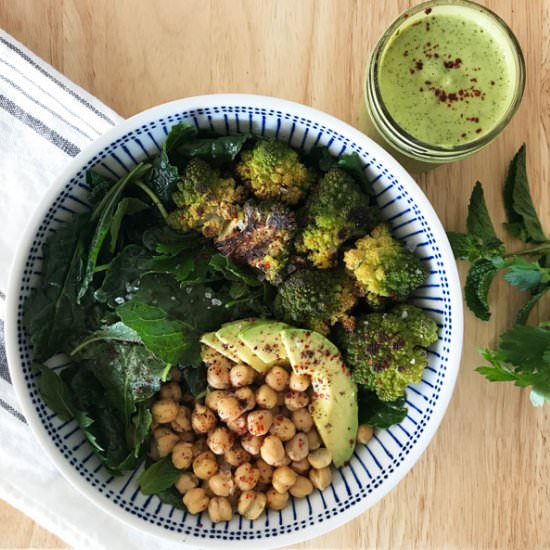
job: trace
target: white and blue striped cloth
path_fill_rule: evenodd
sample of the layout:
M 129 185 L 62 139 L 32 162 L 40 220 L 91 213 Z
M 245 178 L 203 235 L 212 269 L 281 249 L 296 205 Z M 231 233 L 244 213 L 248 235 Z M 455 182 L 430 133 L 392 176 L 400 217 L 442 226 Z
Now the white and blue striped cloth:
M 171 548 L 169 544 L 154 537 L 145 535 L 115 520 L 89 502 L 60 475 L 44 454 L 32 435 L 19 408 L 10 380 L 4 347 L 3 328 L 5 297 L 9 268 L 25 224 L 47 188 L 64 166 L 86 146 L 122 119 L 95 98 L 69 81 L 54 69 L 0 29 L 0 253 L 0 498 L 8 502 L 57 535 L 73 548 L 130 549 Z

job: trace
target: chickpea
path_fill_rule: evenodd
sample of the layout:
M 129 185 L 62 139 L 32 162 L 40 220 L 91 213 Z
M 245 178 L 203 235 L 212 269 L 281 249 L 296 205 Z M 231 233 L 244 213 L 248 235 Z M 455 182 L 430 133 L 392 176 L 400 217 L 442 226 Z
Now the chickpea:
M 291 463 L 292 462 L 290 458 L 285 454 L 283 458 L 274 463 L 273 466 L 278 467 L 285 466 L 289 466 Z
M 319 435 L 316 429 L 314 427 L 313 429 L 306 433 L 307 439 L 308 437 L 308 442 L 310 451 L 312 451 L 318 449 L 321 445 L 321 440 Z
M 173 448 L 171 458 L 174 466 L 179 469 L 185 469 L 189 468 L 193 460 L 193 448 L 192 443 L 184 442 L 179 441 Z
M 247 419 L 247 423 L 248 431 L 253 435 L 258 436 L 265 435 L 269 430 L 272 424 L 273 420 L 271 412 L 267 410 L 256 410 L 249 413 Z
M 260 451 L 261 458 L 270 465 L 274 465 L 285 457 L 285 451 L 281 440 L 278 436 L 270 435 L 266 436 L 262 444 Z
M 307 473 L 311 467 L 307 458 L 305 458 L 299 461 L 294 461 L 291 463 L 291 467 L 300 475 L 307 474 Z
M 208 512 L 211 522 L 216 523 L 225 521 L 229 521 L 232 519 L 233 515 L 231 504 L 227 498 L 218 496 L 211 498 L 208 504 Z
M 273 366 L 267 373 L 265 377 L 265 383 L 271 388 L 276 391 L 281 391 L 285 390 L 288 386 L 290 377 L 287 370 L 279 366 Z
M 284 406 L 284 402 L 285 392 L 283 391 L 277 393 L 277 406 L 280 406 L 278 407 L 283 408 L 283 406 L 285 411 L 286 410 L 286 406 L 285 408 Z M 282 410 L 280 411 L 281 415 L 284 411 Z
M 229 369 L 234 364 L 231 360 L 220 353 L 211 347 L 204 345 L 201 350 L 201 356 L 202 360 L 206 365 L 211 366 L 221 366 Z
M 218 399 L 217 408 L 217 412 L 221 420 L 225 422 L 238 418 L 243 412 L 240 406 L 239 402 L 235 396 L 231 395 L 227 395 Z
M 205 405 L 214 411 L 217 411 L 218 403 L 221 398 L 227 395 L 227 392 L 222 390 L 214 390 L 207 393 L 205 397 Z
M 244 449 L 249 453 L 254 456 L 260 455 L 260 449 L 262 445 L 263 441 L 263 437 L 254 436 L 254 435 L 248 433 L 241 438 L 241 444 Z
M 170 429 L 165 427 L 158 427 L 153 433 L 154 438 L 156 443 L 156 453 L 159 458 L 162 458 L 170 454 L 175 446 L 179 440 L 179 436 Z
M 174 431 L 179 432 L 184 432 L 192 430 L 191 419 L 191 411 L 188 407 L 184 406 L 179 406 L 176 418 L 171 422 L 171 426 Z
M 254 489 L 258 482 L 259 478 L 259 470 L 248 462 L 243 464 L 236 468 L 234 475 L 235 483 L 238 489 L 242 491 L 248 491 Z
M 272 484 L 274 489 L 278 492 L 283 493 L 288 491 L 294 484 L 296 482 L 297 476 L 296 472 L 287 466 L 282 466 L 277 468 L 273 471 Z
M 212 410 L 205 406 L 199 403 L 196 403 L 191 417 L 192 427 L 195 432 L 202 433 L 206 433 L 211 430 L 214 426 L 216 422 L 216 417 Z
M 248 433 L 247 420 L 247 415 L 243 415 L 233 420 L 228 420 L 226 423 L 227 427 L 233 432 L 238 435 L 243 435 Z
M 204 480 L 208 479 L 214 475 L 218 472 L 218 465 L 214 454 L 208 451 L 205 451 L 196 457 L 193 461 L 193 472 L 199 479 Z
M 218 426 L 209 432 L 207 439 L 207 445 L 214 454 L 218 455 L 222 455 L 228 451 L 233 444 L 235 436 L 226 427 Z
M 312 467 L 317 469 L 321 469 L 329 466 L 332 461 L 332 454 L 330 450 L 326 448 L 322 447 L 312 452 L 311 452 L 307 458 Z
M 293 461 L 299 461 L 307 457 L 309 453 L 309 446 L 307 437 L 305 433 L 299 431 L 292 439 L 287 442 L 285 446 L 286 452 L 289 458 Z
M 255 465 L 259 472 L 259 482 L 262 484 L 270 484 L 272 479 L 273 471 L 273 467 L 268 464 L 261 458 L 256 461 Z
M 250 461 L 251 455 L 246 451 L 238 444 L 236 444 L 224 454 L 224 458 L 227 463 L 231 466 L 237 467 L 244 463 Z
M 198 479 L 195 475 L 190 472 L 184 472 L 178 479 L 175 484 L 176 489 L 183 495 L 187 493 L 190 490 L 198 486 Z
M 245 491 L 240 494 L 237 508 L 239 513 L 247 519 L 254 520 L 260 516 L 264 510 L 266 505 L 266 498 L 265 494 L 252 491 Z
M 312 482 L 306 477 L 302 476 L 298 476 L 293 486 L 289 490 L 291 495 L 297 498 L 302 498 L 312 493 L 314 488 Z
M 183 497 L 183 502 L 191 514 L 197 514 L 205 510 L 208 506 L 209 502 L 209 498 L 206 492 L 203 488 L 196 487 L 189 490 Z
M 236 365 L 231 368 L 229 375 L 232 386 L 237 388 L 247 386 L 253 383 L 255 379 L 256 375 L 256 371 L 250 367 L 241 363 L 240 365 Z
M 207 372 L 207 382 L 210 387 L 222 390 L 231 388 L 231 384 L 229 374 L 229 370 L 226 366 L 218 364 L 213 364 L 208 367 Z
M 181 388 L 178 382 L 174 381 L 170 381 L 165 383 L 161 385 L 160 392 L 160 397 L 163 399 L 170 399 L 178 403 L 181 400 L 183 393 Z
M 208 486 L 214 495 L 227 497 L 233 493 L 235 487 L 231 473 L 228 471 L 218 473 L 208 479 Z
M 309 397 L 307 393 L 293 390 L 289 390 L 285 395 L 284 400 L 285 406 L 291 411 L 295 411 L 299 409 L 303 408 L 307 406 L 309 402 Z
M 296 432 L 296 428 L 290 419 L 286 417 L 279 413 L 273 420 L 273 422 L 270 428 L 270 433 L 276 436 L 282 440 L 280 441 L 288 441 L 293 438 Z
M 201 488 L 204 489 L 208 497 L 211 498 L 216 495 L 211 491 L 209 487 L 208 480 L 202 480 L 201 484 L 200 485 Z
M 161 399 L 152 405 L 151 411 L 152 415 L 154 421 L 160 424 L 169 423 L 173 421 L 176 417 L 178 413 L 178 404 L 174 401 L 170 399 Z
M 280 493 L 273 488 L 270 488 L 266 493 L 266 501 L 267 507 L 273 510 L 282 510 L 288 504 L 289 496 L 288 492 Z
M 304 432 L 308 432 L 312 429 L 313 425 L 313 419 L 310 413 L 306 408 L 302 408 L 292 412 L 291 418 L 297 429 Z
M 250 411 L 255 407 L 256 403 L 254 393 L 250 387 L 242 387 L 233 392 L 238 401 L 242 412 Z
M 320 490 L 324 490 L 331 483 L 332 479 L 332 470 L 328 467 L 320 469 L 311 468 L 309 472 L 309 478 L 312 483 L 316 488 Z
M 297 374 L 293 372 L 290 375 L 289 385 L 290 389 L 301 392 L 305 392 L 311 383 L 311 379 L 309 375 L 305 374 Z
M 366 424 L 362 424 L 358 426 L 357 437 L 357 443 L 365 444 L 373 437 L 374 431 L 372 427 Z
M 256 391 L 255 397 L 257 405 L 261 408 L 266 409 L 270 409 L 274 408 L 277 404 L 277 393 L 271 388 L 266 384 L 262 384 Z
M 199 437 L 201 438 L 195 440 L 193 443 L 193 458 L 195 458 L 202 453 L 209 450 L 208 449 L 207 443 L 205 437 Z

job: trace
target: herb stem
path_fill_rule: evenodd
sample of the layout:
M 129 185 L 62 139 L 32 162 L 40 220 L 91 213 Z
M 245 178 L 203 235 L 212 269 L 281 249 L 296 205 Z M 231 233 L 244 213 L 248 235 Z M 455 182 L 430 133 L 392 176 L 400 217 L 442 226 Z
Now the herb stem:
M 109 264 L 96 265 L 95 270 L 94 268 L 94 273 L 96 273 L 108 270 L 111 266 L 110 262 Z
M 527 255 L 533 255 L 550 253 L 550 243 L 546 243 L 539 246 L 528 249 L 522 250 L 515 252 L 505 253 L 504 257 L 520 256 Z
M 159 211 L 164 220 L 167 221 L 168 217 L 168 213 L 164 206 L 160 200 L 154 192 L 146 185 L 141 181 L 136 181 L 135 184 L 137 186 L 147 194 Z

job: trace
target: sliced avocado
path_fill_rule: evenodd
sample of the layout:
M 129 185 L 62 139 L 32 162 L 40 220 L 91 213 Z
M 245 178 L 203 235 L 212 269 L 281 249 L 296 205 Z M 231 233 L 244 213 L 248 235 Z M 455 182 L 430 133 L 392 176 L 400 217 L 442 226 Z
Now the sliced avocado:
M 238 336 L 241 341 L 266 364 L 273 364 L 287 360 L 287 354 L 281 339 L 281 332 L 286 329 L 291 328 L 289 325 L 279 322 L 266 320 L 257 323 L 240 331 Z
M 231 360 L 235 362 L 239 362 L 240 360 L 236 353 L 227 345 L 220 341 L 217 336 L 215 332 L 210 332 L 202 335 L 200 341 L 201 343 L 211 347 L 224 356 Z
M 270 366 L 264 362 L 239 339 L 238 335 L 244 328 L 256 323 L 257 319 L 245 319 L 225 324 L 216 332 L 216 336 L 222 344 L 226 345 L 231 352 L 238 357 L 238 361 L 245 363 L 261 373 L 265 372 Z
M 293 328 L 282 331 L 281 338 L 293 370 L 298 374 L 309 374 L 312 380 L 313 394 L 311 413 L 316 427 L 324 444 L 332 453 L 334 465 L 341 468 L 351 457 L 355 446 L 358 424 L 357 387 L 351 378 L 351 374 L 344 361 L 337 347 L 325 337 L 315 332 Z

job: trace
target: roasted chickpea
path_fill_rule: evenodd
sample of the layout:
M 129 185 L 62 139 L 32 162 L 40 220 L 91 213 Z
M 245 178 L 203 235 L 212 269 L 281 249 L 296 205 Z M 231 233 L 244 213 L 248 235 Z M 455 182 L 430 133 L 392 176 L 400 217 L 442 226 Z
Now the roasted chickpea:
M 211 498 L 208 504 L 208 512 L 210 519 L 213 523 L 216 523 L 224 521 L 230 521 L 233 516 L 232 507 L 230 502 L 227 498 L 218 496 Z
M 273 420 L 271 412 L 267 410 L 256 410 L 249 413 L 247 417 L 247 423 L 248 431 L 252 434 L 256 436 L 261 436 L 266 434 L 269 430 L 272 424 Z
M 209 450 L 208 449 L 207 443 L 205 437 L 200 437 L 193 442 L 193 458 L 195 458 L 202 453 Z
M 279 392 L 284 390 L 288 387 L 290 376 L 287 370 L 282 367 L 278 366 L 273 366 L 267 373 L 265 377 L 265 383 L 274 390 Z
M 237 443 L 230 449 L 224 454 L 224 458 L 227 463 L 232 466 L 236 467 L 250 460 L 251 455 L 241 447 L 241 445 Z
M 264 484 L 270 484 L 271 482 L 274 468 L 268 464 L 261 458 L 256 461 L 255 465 L 259 472 L 259 483 Z
M 366 424 L 362 424 L 358 426 L 357 437 L 357 443 L 365 444 L 373 437 L 374 431 L 372 427 Z
M 274 408 L 277 404 L 277 393 L 271 388 L 266 384 L 262 384 L 256 391 L 255 397 L 256 399 L 256 404 L 261 408 L 266 409 L 270 409 Z
M 198 479 L 195 475 L 190 472 L 184 472 L 178 479 L 175 484 L 176 489 L 183 495 L 190 490 L 198 486 Z
M 311 468 L 309 472 L 309 478 L 312 483 L 316 488 L 320 490 L 324 490 L 331 483 L 332 479 L 332 470 L 328 467 L 320 469 Z
M 313 429 L 306 433 L 307 439 L 308 437 L 308 442 L 310 451 L 312 451 L 318 449 L 321 445 L 321 440 L 319 435 L 316 429 L 314 427 Z
M 270 433 L 276 436 L 282 440 L 280 441 L 287 441 L 291 439 L 296 434 L 296 429 L 292 421 L 288 418 L 279 413 L 273 420 L 273 422 L 270 428 Z
M 288 411 L 284 405 L 285 391 L 282 391 L 277 393 L 277 406 L 281 409 L 280 414 L 283 414 L 284 411 Z
M 263 437 L 254 436 L 254 435 L 248 433 L 242 436 L 240 441 L 243 448 L 249 453 L 254 456 L 260 455 L 260 449 L 262 445 L 263 441 Z
M 273 435 L 269 435 L 265 437 L 260 450 L 261 458 L 266 462 L 271 465 L 275 465 L 285 458 L 285 451 L 281 439 L 278 437 Z
M 191 419 L 191 411 L 188 407 L 180 405 L 178 408 L 177 416 L 171 423 L 172 429 L 177 432 L 186 432 L 192 430 Z
M 291 418 L 296 427 L 297 430 L 304 432 L 308 432 L 312 429 L 313 425 L 313 419 L 310 413 L 306 408 L 302 408 L 292 412 Z
M 298 474 L 302 475 L 307 474 L 311 466 L 308 461 L 307 458 L 305 458 L 299 461 L 293 461 L 291 464 L 292 469 L 294 469 Z
M 226 497 L 230 495 L 234 492 L 235 487 L 231 473 L 228 471 L 220 472 L 214 475 L 208 479 L 208 485 L 213 494 L 219 496 L 224 496 Z
M 193 461 L 193 472 L 199 479 L 204 480 L 208 479 L 214 475 L 218 472 L 218 465 L 214 454 L 209 451 L 205 451 L 196 457 Z
M 242 491 L 246 491 L 251 490 L 257 485 L 259 478 L 259 470 L 248 462 L 241 465 L 237 467 L 235 471 L 234 476 L 235 483 L 238 489 Z
M 223 366 L 229 369 L 234 363 L 228 358 L 217 351 L 213 348 L 204 344 L 201 349 L 201 358 L 204 363 L 208 366 Z
M 153 431 L 153 435 L 156 443 L 155 447 L 156 449 L 155 454 L 160 458 L 164 457 L 171 453 L 173 449 L 179 440 L 179 436 L 173 432 L 170 428 L 160 427 Z
M 209 366 L 207 370 L 207 382 L 210 387 L 222 390 L 231 388 L 231 384 L 229 374 L 229 370 L 226 366 L 218 364 L 214 364 Z
M 302 476 L 298 476 L 293 486 L 289 490 L 291 495 L 297 498 L 302 498 L 312 493 L 314 488 L 312 482 L 306 477 Z
M 219 425 L 209 432 L 207 439 L 207 445 L 214 454 L 218 455 L 222 455 L 228 451 L 233 444 L 235 436 L 228 428 Z
M 214 390 L 207 393 L 205 397 L 205 405 L 211 409 L 217 412 L 218 403 L 221 398 L 227 395 L 227 392 L 223 390 Z
M 247 415 L 242 415 L 237 418 L 232 420 L 227 420 L 226 424 L 229 429 L 237 435 L 244 435 L 248 433 L 247 420 Z
M 152 405 L 151 410 L 152 416 L 154 421 L 160 424 L 169 423 L 173 421 L 176 417 L 178 413 L 179 408 L 177 403 L 171 399 L 160 399 Z
M 202 488 L 197 487 L 189 490 L 186 493 L 183 497 L 183 502 L 191 514 L 197 514 L 205 510 L 208 506 L 209 502 L 209 498 L 206 491 Z
M 309 397 L 307 393 L 293 390 L 290 390 L 286 392 L 284 399 L 285 406 L 291 411 L 295 411 L 299 409 L 303 408 L 307 406 L 309 402 Z
M 208 480 L 202 480 L 199 486 L 204 489 L 208 497 L 211 498 L 215 496 L 213 492 L 211 491 L 209 487 Z
M 231 395 L 227 395 L 222 397 L 218 400 L 217 407 L 217 411 L 219 416 L 221 420 L 225 422 L 236 419 L 242 414 L 243 410 L 242 410 L 238 400 L 235 396 Z
M 192 443 L 184 442 L 179 441 L 173 448 L 171 458 L 174 466 L 179 469 L 185 469 L 189 468 L 193 460 L 193 447 Z
M 273 510 L 282 510 L 288 504 L 289 496 L 288 492 L 280 493 L 272 487 L 266 493 L 266 501 L 267 507 Z
M 169 399 L 178 402 L 181 400 L 183 393 L 181 388 L 178 382 L 174 381 L 171 381 L 163 384 L 162 385 L 159 392 L 162 399 Z
M 256 404 L 255 397 L 254 393 L 250 387 L 241 387 L 234 392 L 234 395 L 237 399 L 239 403 L 242 412 L 250 411 L 254 408 Z
M 247 519 L 254 520 L 260 516 L 264 510 L 266 505 L 266 498 L 265 494 L 253 491 L 245 491 L 240 494 L 237 508 L 239 513 Z
M 309 453 L 309 446 L 307 437 L 305 433 L 299 432 L 290 440 L 286 443 L 285 448 L 287 454 L 289 458 L 293 461 L 299 461 L 307 457 Z
M 283 493 L 288 491 L 294 484 L 296 482 L 297 476 L 296 472 L 287 466 L 277 467 L 273 472 L 272 483 L 274 489 L 278 492 Z
M 202 433 L 206 433 L 214 427 L 216 423 L 216 418 L 214 412 L 206 406 L 199 403 L 196 403 L 191 417 L 192 427 L 195 432 Z
M 326 448 L 322 447 L 310 453 L 307 458 L 312 467 L 317 469 L 321 469 L 329 466 L 332 461 L 332 454 L 330 450 Z
M 290 389 L 301 392 L 305 392 L 311 383 L 311 379 L 309 375 L 305 374 L 297 374 L 293 372 L 290 374 L 289 385 Z
M 229 374 L 231 383 L 233 387 L 237 388 L 247 386 L 253 383 L 255 379 L 256 375 L 256 371 L 250 367 L 243 364 L 232 366 Z

